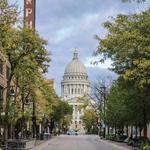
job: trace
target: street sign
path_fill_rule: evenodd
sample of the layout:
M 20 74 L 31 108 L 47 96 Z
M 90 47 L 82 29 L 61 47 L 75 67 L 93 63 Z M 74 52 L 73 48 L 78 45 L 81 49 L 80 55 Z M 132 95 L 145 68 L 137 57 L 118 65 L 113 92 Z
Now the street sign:
M 24 0 L 24 27 L 27 28 L 31 29 L 35 29 L 35 7 L 36 3 L 35 5 L 36 0 Z

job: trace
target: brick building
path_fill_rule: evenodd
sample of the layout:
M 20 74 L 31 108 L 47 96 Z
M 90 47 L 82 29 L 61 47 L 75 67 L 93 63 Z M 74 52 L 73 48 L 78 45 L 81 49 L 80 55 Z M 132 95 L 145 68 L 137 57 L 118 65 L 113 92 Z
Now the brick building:
M 10 64 L 2 52 L 0 50 L 0 102 L 1 110 L 3 110 L 3 107 L 5 103 L 6 97 L 6 92 L 5 88 L 7 87 L 7 81 L 9 76 L 10 70 Z
M 6 98 L 7 88 L 6 90 L 7 85 L 7 81 L 9 76 L 10 70 L 10 64 L 3 53 L 0 51 L 0 136 L 1 138 L 4 133 L 4 130 L 3 125 L 2 118 L 4 114 L 4 113 Z

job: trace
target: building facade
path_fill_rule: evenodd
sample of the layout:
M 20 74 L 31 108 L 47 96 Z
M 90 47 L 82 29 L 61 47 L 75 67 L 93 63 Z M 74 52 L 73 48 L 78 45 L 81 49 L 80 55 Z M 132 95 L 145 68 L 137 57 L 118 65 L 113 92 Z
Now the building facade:
M 7 82 L 9 77 L 10 71 L 10 66 L 11 68 L 10 64 L 4 54 L 0 51 L 0 139 L 4 134 L 4 127 L 3 123 L 1 119 L 3 117 L 5 108 L 6 99 L 7 95 L 6 97 L 7 89 Z
M 84 102 L 83 97 L 84 97 L 89 94 L 89 86 L 90 84 L 88 78 L 87 72 L 85 67 L 80 61 L 78 58 L 78 54 L 76 49 L 74 52 L 72 61 L 67 65 L 64 74 L 63 79 L 61 83 L 61 93 L 63 100 L 67 101 L 73 108 L 72 121 L 70 128 L 75 130 L 79 130 L 83 129 L 83 127 L 81 117 L 84 113 L 84 110 L 82 106 L 84 105 Z

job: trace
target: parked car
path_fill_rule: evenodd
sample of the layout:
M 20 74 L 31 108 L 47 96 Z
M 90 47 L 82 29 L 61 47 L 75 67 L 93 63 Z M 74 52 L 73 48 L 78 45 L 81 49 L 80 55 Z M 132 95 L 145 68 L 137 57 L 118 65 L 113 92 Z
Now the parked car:
M 73 130 L 69 130 L 68 132 L 67 130 L 67 135 L 78 135 L 78 133 L 77 132 Z

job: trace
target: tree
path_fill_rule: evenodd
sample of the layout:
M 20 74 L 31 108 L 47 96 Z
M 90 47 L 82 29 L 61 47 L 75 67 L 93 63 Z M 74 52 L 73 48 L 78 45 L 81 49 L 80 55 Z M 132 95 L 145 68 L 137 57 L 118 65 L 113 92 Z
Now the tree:
M 81 118 L 83 122 L 84 126 L 85 124 L 85 129 L 88 131 L 86 132 L 91 134 L 94 133 L 94 134 L 97 133 L 98 129 L 97 128 L 97 116 L 96 112 L 91 109 L 92 110 L 86 110 L 84 114 Z
M 58 105 L 54 106 L 53 109 L 54 110 L 52 115 L 54 119 L 57 123 L 59 123 L 64 119 L 66 115 L 72 115 L 73 110 L 72 106 L 70 106 L 67 102 L 60 100 L 58 101 Z
M 0 43 L 1 52 L 2 50 L 4 53 L 4 49 L 10 45 L 9 40 L 11 37 L 9 33 L 13 25 L 15 25 L 15 24 L 18 20 L 18 15 L 17 6 L 15 5 L 11 6 L 9 5 L 7 0 L 1 0 L 0 3 L 0 40 L 1 38 Z
M 150 62 L 149 57 L 150 59 L 150 53 L 149 49 L 150 45 L 150 21 L 149 17 L 150 13 L 150 9 L 147 10 L 138 14 L 128 15 L 119 15 L 111 21 L 104 22 L 104 26 L 108 31 L 106 38 L 102 39 L 97 36 L 97 38 L 99 42 L 98 48 L 96 54 L 102 54 L 104 58 L 100 61 L 104 61 L 107 57 L 113 60 L 113 66 L 112 70 L 114 71 L 121 76 L 128 80 L 134 81 L 138 85 L 136 86 L 142 87 L 149 86 L 150 82 L 149 76 L 150 76 L 149 72 Z
M 142 92 L 135 86 L 130 82 L 129 81 L 125 81 L 123 78 L 119 78 L 113 85 L 111 88 L 107 98 L 106 108 L 106 118 L 105 118 L 108 125 L 109 125 L 116 128 L 121 129 L 125 126 L 131 126 L 140 127 L 140 133 L 143 127 L 145 132 L 144 136 L 146 137 L 146 127 L 149 122 L 150 118 L 150 114 L 149 110 L 150 104 L 149 100 L 145 97 L 143 92 Z
M 123 88 L 124 90 L 124 94 L 119 89 L 120 95 L 127 94 L 126 97 L 121 96 L 120 98 L 125 100 L 128 104 L 129 108 L 136 111 L 141 108 L 141 112 L 134 118 L 132 123 L 138 122 L 138 118 L 141 121 L 140 126 L 144 127 L 144 136 L 146 137 L 147 128 L 146 127 L 149 122 L 149 115 L 148 106 L 150 105 L 149 98 L 149 94 L 148 90 L 150 85 L 150 77 L 149 79 L 150 73 L 149 71 L 150 65 L 150 21 L 149 17 L 150 13 L 150 9 L 145 11 L 138 14 L 126 15 L 119 15 L 111 21 L 104 22 L 104 27 L 109 30 L 106 38 L 102 39 L 98 37 L 99 43 L 96 55 L 101 54 L 103 55 L 103 58 L 99 61 L 103 61 L 108 58 L 112 59 L 113 63 L 113 68 L 111 69 L 115 72 L 129 84 L 124 84 Z M 117 94 L 113 94 L 115 99 L 120 99 L 116 97 L 119 94 L 115 93 Z M 127 112 L 133 114 L 134 111 L 130 112 L 127 108 Z M 129 121 L 131 121 L 128 117 Z
M 10 6 L 7 1 L 8 0 L 4 0 L 0 2 L 0 14 L 1 12 L 0 19 L 0 47 L 3 52 L 6 56 L 11 65 L 11 66 L 8 77 L 7 88 L 7 97 L 5 109 L 6 125 L 6 133 L 5 135 L 7 139 L 7 133 L 9 118 L 9 113 L 10 115 L 9 108 L 9 94 L 10 88 L 12 81 L 15 81 L 16 85 L 16 89 L 20 89 L 15 91 L 19 93 L 17 93 L 17 96 L 15 100 L 16 104 L 19 104 L 19 99 L 20 101 L 21 107 L 23 115 L 24 117 L 24 106 L 25 102 L 28 98 L 32 99 L 36 97 L 36 90 L 39 89 L 38 84 L 42 77 L 42 73 L 46 72 L 49 65 L 48 64 L 50 61 L 49 55 L 47 49 L 44 47 L 47 45 L 47 41 L 42 39 L 38 34 L 38 33 L 33 31 L 29 29 L 17 28 L 14 27 L 15 23 L 17 23 L 18 19 L 17 16 L 18 18 L 17 6 L 15 5 Z

